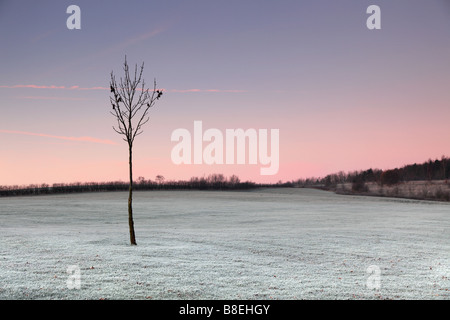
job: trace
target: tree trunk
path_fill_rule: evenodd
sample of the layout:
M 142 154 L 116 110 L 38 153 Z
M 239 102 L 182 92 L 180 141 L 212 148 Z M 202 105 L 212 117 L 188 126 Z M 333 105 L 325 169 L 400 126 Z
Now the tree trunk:
M 128 209 L 128 217 L 130 236 L 130 244 L 133 245 L 137 245 L 135 237 L 134 224 L 133 220 L 132 203 L 133 180 L 132 175 L 132 145 L 129 145 L 129 169 L 130 181 L 129 188 Z

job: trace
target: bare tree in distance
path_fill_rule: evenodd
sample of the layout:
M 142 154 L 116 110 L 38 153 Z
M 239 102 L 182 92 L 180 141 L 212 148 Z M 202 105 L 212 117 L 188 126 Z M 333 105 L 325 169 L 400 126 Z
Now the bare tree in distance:
M 117 82 L 113 71 L 111 73 L 110 88 L 112 95 L 110 98 L 112 109 L 111 113 L 115 118 L 117 122 L 117 126 L 113 126 L 114 131 L 123 136 L 123 140 L 127 142 L 129 154 L 129 181 L 128 216 L 130 239 L 131 245 L 137 245 L 134 228 L 132 204 L 133 181 L 132 162 L 132 151 L 135 138 L 143 132 L 142 128 L 149 120 L 148 111 L 152 108 L 162 95 L 162 91 L 156 89 L 156 79 L 153 81 L 153 90 L 145 87 L 145 82 L 143 78 L 144 62 L 141 66 L 139 71 L 136 63 L 133 76 L 131 75 L 126 57 L 123 68 L 125 77 L 121 77 L 119 82 Z
M 162 184 L 164 182 L 165 178 L 165 177 L 161 175 L 157 175 L 155 180 L 159 183 L 157 184 Z

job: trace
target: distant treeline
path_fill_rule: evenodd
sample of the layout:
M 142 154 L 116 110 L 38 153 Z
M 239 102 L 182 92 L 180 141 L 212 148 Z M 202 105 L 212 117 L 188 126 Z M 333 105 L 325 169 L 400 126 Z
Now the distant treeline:
M 402 182 L 415 181 L 449 180 L 450 175 L 450 158 L 443 155 L 441 159 L 429 160 L 420 164 L 415 163 L 411 165 L 406 165 L 400 168 L 386 170 L 376 169 L 370 169 L 362 171 L 356 171 L 345 173 L 343 171 L 320 178 L 300 179 L 294 183 L 301 186 L 321 185 L 327 188 L 332 188 L 339 184 L 346 183 L 352 183 L 354 189 L 363 188 L 365 183 L 370 182 L 375 182 L 381 185 L 391 186 Z
M 284 182 L 280 181 L 273 184 L 259 184 L 249 181 L 243 182 L 235 175 L 226 178 L 223 174 L 211 174 L 206 177 L 193 177 L 189 180 L 165 181 L 164 177 L 159 175 L 153 180 L 140 177 L 133 184 L 133 190 L 139 191 L 150 190 L 244 190 L 262 187 L 318 187 L 330 190 L 336 189 L 337 184 L 352 183 L 352 191 L 362 191 L 366 189 L 365 183 L 374 182 L 383 185 L 391 186 L 402 182 L 415 181 L 448 180 L 450 176 L 450 158 L 443 155 L 441 159 L 429 160 L 421 164 L 414 164 L 387 170 L 371 169 L 346 173 L 342 171 L 319 178 L 315 177 Z M 129 183 L 121 181 L 102 182 L 94 182 L 56 183 L 52 185 L 44 184 L 34 184 L 26 186 L 0 186 L 0 196 L 11 196 L 92 192 L 119 191 L 128 191 Z
M 139 177 L 138 180 L 133 182 L 133 190 L 137 191 L 150 190 L 242 190 L 255 188 L 261 186 L 249 181 L 242 182 L 235 174 L 227 178 L 222 174 L 212 174 L 206 177 L 193 177 L 189 180 L 169 181 L 165 181 L 164 176 L 158 175 L 155 180 L 147 180 L 143 177 Z M 115 181 L 101 183 L 97 182 L 89 182 L 83 183 L 79 182 L 71 183 L 55 183 L 51 185 L 45 184 L 33 184 L 25 186 L 0 186 L 0 196 L 13 196 L 32 195 L 55 194 L 93 192 L 120 191 L 129 191 L 129 182 Z

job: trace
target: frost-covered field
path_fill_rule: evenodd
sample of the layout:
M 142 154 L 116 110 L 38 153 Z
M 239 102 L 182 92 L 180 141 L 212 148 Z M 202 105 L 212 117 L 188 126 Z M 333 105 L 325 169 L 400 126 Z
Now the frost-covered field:
M 0 299 L 380 299 L 450 299 L 450 204 L 444 203 L 383 198 L 344 196 L 317 190 L 301 189 L 264 189 L 249 192 L 179 191 L 136 192 L 134 198 L 135 223 L 138 247 L 128 245 L 127 193 L 94 193 L 29 197 L 0 198 Z M 69 266 L 76 266 L 80 273 L 80 288 L 68 289 L 67 281 L 75 276 L 66 272 Z

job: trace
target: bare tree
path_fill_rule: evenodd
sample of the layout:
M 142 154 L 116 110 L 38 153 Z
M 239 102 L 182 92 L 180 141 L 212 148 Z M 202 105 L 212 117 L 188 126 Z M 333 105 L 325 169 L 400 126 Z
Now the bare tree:
M 156 78 L 153 83 L 153 89 L 145 88 L 145 82 L 142 77 L 144 68 L 143 62 L 139 71 L 136 63 L 133 78 L 130 74 L 129 67 L 125 56 L 124 68 L 125 78 L 121 77 L 118 84 L 113 72 L 111 72 L 110 88 L 112 95 L 110 98 L 112 109 L 111 113 L 115 118 L 117 122 L 117 126 L 113 126 L 114 131 L 124 136 L 123 140 L 127 142 L 129 153 L 129 181 L 128 217 L 130 236 L 130 244 L 137 245 L 134 228 L 132 205 L 133 179 L 132 168 L 132 150 L 135 137 L 142 133 L 142 126 L 149 121 L 148 111 L 154 106 L 156 101 L 161 97 L 162 91 L 156 89 Z
M 164 182 L 165 178 L 165 177 L 161 175 L 157 175 L 155 180 L 159 183 L 157 184 L 162 184 Z

